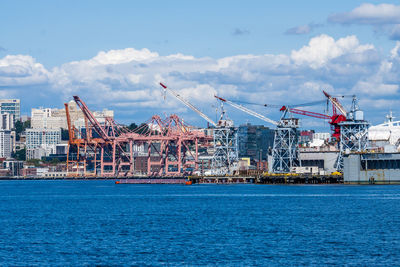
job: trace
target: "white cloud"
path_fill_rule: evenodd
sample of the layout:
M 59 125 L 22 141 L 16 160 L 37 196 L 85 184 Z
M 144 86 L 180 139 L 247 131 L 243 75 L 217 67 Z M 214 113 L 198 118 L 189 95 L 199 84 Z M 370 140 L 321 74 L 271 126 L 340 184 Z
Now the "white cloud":
M 335 14 L 329 17 L 328 19 L 330 22 L 346 24 L 372 24 L 376 25 L 389 24 L 393 24 L 400 23 L 400 6 L 389 4 L 384 4 L 386 3 L 376 5 L 368 3 L 364 3 L 349 12 Z
M 70 100 L 72 95 L 78 95 L 94 109 L 111 108 L 115 109 L 116 119 L 124 121 L 143 121 L 155 114 L 176 113 L 186 118 L 199 118 L 196 122 L 187 121 L 192 124 L 199 124 L 203 121 L 170 94 L 164 102 L 159 82 L 163 82 L 183 96 L 210 116 L 215 117 L 215 106 L 214 94 L 231 99 L 258 103 L 279 104 L 292 104 L 308 102 L 324 98 L 320 90 L 325 89 L 334 94 L 358 93 L 361 98 L 373 98 L 379 100 L 398 95 L 398 84 L 400 84 L 400 71 L 399 42 L 392 50 L 390 55 L 382 56 L 372 44 L 361 44 L 356 36 L 348 36 L 336 40 L 328 35 L 320 35 L 311 39 L 308 44 L 288 54 L 239 55 L 216 59 L 207 57 L 197 58 L 190 55 L 176 54 L 164 56 L 147 49 L 137 50 L 133 48 L 100 52 L 92 59 L 70 62 L 49 70 L 29 56 L 6 56 L 0 60 L 0 83 L 3 87 L 24 86 L 6 94 L 20 95 L 23 105 L 30 103 L 31 107 L 44 106 L 51 102 L 53 106 L 61 106 L 64 101 Z M 41 95 L 32 92 L 32 88 L 39 85 L 47 90 Z M 272 119 L 279 119 L 278 114 Z
M 336 41 L 331 37 L 327 35 L 321 35 L 311 39 L 308 45 L 303 47 L 299 50 L 293 50 L 291 55 L 292 60 L 297 64 L 306 64 L 315 69 L 320 67 L 326 64 L 330 60 L 346 54 L 357 53 L 362 53 L 368 50 L 373 50 L 374 46 L 369 44 L 365 45 L 360 45 L 357 37 L 353 35 L 341 38 Z
M 153 59 L 159 57 L 158 53 L 152 52 L 145 48 L 141 49 L 142 50 L 137 50 L 133 48 L 127 48 L 120 50 L 111 50 L 107 52 L 102 51 L 98 53 L 95 57 L 87 61 L 88 64 L 99 65 L 116 64 L 120 64 L 127 63 L 132 61 L 141 62 Z
M 0 60 L 0 85 L 7 86 L 29 85 L 46 83 L 48 79 L 48 72 L 42 64 L 36 62 L 35 59 L 30 56 L 24 55 L 8 55 L 1 59 Z

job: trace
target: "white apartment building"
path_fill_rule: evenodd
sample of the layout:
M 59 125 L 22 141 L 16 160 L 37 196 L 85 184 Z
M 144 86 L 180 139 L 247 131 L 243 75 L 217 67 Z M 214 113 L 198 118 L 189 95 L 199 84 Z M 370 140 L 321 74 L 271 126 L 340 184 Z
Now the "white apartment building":
M 61 129 L 45 129 L 26 129 L 26 159 L 41 159 L 41 157 L 56 153 L 56 145 L 61 143 Z
M 11 157 L 12 145 L 11 131 L 9 130 L 0 130 L 0 158 L 9 158 Z
M 67 125 L 66 114 L 65 109 L 49 108 L 33 108 L 31 111 L 31 128 L 36 129 L 61 129 L 59 128 L 67 129 Z M 85 123 L 84 116 L 81 110 L 79 109 L 74 101 L 70 101 L 68 104 L 69 111 L 72 124 L 78 129 L 85 128 Z M 104 123 L 106 117 L 114 118 L 114 112 L 111 110 L 105 109 L 102 111 L 94 111 L 93 114 L 100 123 Z
M 0 99 L 0 114 L 8 113 L 14 115 L 14 124 L 15 122 L 15 121 L 20 119 L 20 100 L 18 99 Z
M 5 114 L 0 114 L 0 130 L 12 130 L 14 127 L 15 129 L 15 118 L 14 114 L 8 113 L 3 113 Z

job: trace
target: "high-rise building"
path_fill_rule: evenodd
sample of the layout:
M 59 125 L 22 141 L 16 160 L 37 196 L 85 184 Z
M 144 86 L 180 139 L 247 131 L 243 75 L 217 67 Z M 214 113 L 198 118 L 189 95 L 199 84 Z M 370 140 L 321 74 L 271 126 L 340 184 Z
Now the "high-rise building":
M 12 146 L 12 142 L 11 131 L 9 130 L 0 130 L 0 158 L 10 158 L 11 156 Z
M 14 115 L 14 122 L 20 119 L 20 99 L 0 99 L 0 114 L 8 113 Z
M 5 130 L 13 130 L 11 129 L 15 128 L 15 123 L 14 114 L 8 113 L 3 113 L 5 114 L 0 114 L 0 129 Z
M 239 157 L 248 157 L 252 159 L 263 160 L 267 160 L 268 151 L 271 147 L 272 150 L 274 139 L 274 130 L 267 127 L 260 125 L 256 125 L 247 124 L 239 126 L 238 132 L 238 137 Z
M 26 129 L 26 159 L 41 159 L 41 157 L 56 153 L 56 145 L 61 143 L 61 129 Z

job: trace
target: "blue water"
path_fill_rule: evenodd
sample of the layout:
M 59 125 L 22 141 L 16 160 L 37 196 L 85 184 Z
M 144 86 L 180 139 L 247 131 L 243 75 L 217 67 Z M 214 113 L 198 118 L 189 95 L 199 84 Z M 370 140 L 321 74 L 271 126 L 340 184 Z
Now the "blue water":
M 0 181 L 0 265 L 195 265 L 343 265 L 364 266 L 369 265 L 392 266 L 400 263 L 400 186 L 290 186 L 264 185 L 116 185 L 111 181 Z

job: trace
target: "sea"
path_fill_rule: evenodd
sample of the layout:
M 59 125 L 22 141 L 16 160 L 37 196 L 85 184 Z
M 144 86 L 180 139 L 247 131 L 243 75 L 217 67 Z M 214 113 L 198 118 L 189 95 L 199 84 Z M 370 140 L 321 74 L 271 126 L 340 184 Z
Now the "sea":
M 400 264 L 400 186 L 302 185 L 259 185 L 249 184 L 227 185 L 148 185 L 116 184 L 112 181 L 0 181 L 0 266 L 160 266 L 324 266 L 328 265 L 351 266 L 395 266 Z

